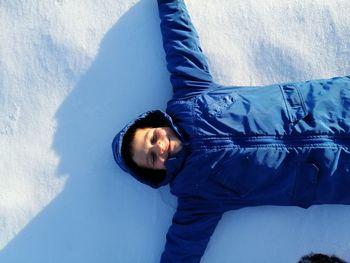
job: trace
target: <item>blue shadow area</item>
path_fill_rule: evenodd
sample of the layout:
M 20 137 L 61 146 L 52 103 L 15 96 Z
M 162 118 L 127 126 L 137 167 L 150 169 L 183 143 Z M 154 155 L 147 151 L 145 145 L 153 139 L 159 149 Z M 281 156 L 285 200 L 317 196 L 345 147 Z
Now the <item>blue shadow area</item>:
M 164 108 L 171 94 L 169 76 L 166 70 L 164 52 L 162 47 L 156 1 L 142 0 L 137 3 L 122 16 L 105 36 L 101 43 L 99 53 L 89 68 L 60 107 L 55 117 L 57 121 L 57 129 L 52 147 L 61 160 L 57 172 L 58 176 L 68 176 L 64 190 L 25 227 L 0 253 L 0 262 L 31 262 L 42 263 L 55 262 L 59 263 L 70 262 L 137 262 L 142 258 L 146 262 L 158 261 L 164 245 L 165 235 L 174 210 L 161 199 L 170 193 L 151 190 L 145 186 L 141 185 L 121 171 L 114 162 L 111 149 L 111 143 L 115 133 L 134 117 L 146 110 L 154 108 Z

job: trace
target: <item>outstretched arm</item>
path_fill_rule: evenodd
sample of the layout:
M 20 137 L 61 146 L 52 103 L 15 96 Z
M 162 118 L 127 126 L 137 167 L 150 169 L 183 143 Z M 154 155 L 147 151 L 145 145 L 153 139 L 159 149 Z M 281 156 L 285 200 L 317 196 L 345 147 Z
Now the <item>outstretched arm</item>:
M 216 212 L 209 213 L 200 210 L 197 205 L 189 205 L 179 200 L 179 206 L 173 218 L 173 222 L 168 232 L 165 248 L 161 258 L 161 263 L 195 263 L 199 262 L 206 248 L 210 238 L 223 214 Z
M 161 22 L 161 31 L 163 39 L 163 46 L 166 53 L 167 67 L 171 75 L 171 82 L 173 87 L 174 97 L 177 98 L 197 94 L 202 91 L 212 87 L 215 85 L 209 72 L 207 60 L 200 47 L 198 35 L 189 17 L 185 4 L 183 0 L 157 0 Z

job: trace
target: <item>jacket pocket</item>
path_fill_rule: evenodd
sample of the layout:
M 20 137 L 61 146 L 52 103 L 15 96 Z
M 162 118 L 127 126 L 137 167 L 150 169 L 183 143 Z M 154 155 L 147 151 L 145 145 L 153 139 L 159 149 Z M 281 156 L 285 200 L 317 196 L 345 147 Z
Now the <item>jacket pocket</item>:
M 300 92 L 298 87 L 295 86 L 290 84 L 285 84 L 287 85 L 282 85 L 280 86 L 285 103 L 287 112 L 288 115 L 291 123 L 295 123 L 302 119 L 304 119 L 308 114 L 305 104 L 304 100 Z
M 316 191 L 317 184 L 319 173 L 319 168 L 313 163 L 303 163 L 296 173 L 296 176 L 294 184 L 294 188 L 292 198 L 292 202 L 297 205 L 304 208 L 308 208 L 312 204 L 312 200 L 314 199 Z

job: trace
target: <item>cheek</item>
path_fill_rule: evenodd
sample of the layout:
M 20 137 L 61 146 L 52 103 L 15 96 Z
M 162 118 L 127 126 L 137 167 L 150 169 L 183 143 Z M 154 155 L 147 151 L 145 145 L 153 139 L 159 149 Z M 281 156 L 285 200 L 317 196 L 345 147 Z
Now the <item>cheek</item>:
M 142 167 L 143 165 L 140 160 L 139 156 L 136 154 L 134 154 L 132 158 L 132 159 L 138 166 Z

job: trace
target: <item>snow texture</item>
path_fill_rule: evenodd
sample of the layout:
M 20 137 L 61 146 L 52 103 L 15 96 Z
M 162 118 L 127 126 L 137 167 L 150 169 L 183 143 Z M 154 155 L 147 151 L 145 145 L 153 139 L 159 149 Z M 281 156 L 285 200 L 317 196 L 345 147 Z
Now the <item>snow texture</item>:
M 165 238 L 176 204 L 167 187 L 155 191 L 141 185 L 121 171 L 114 163 L 110 146 L 114 134 L 132 118 L 146 110 L 158 108 L 163 109 L 172 93 L 162 47 L 156 0 L 0 0 L 0 262 L 9 263 L 35 262 L 40 263 L 92 262 L 117 263 L 157 262 L 163 249 Z M 217 82 L 235 85 L 255 85 L 347 75 L 350 71 L 350 2 L 346 0 L 186 0 L 188 9 L 200 36 L 203 49 L 209 60 L 212 72 Z M 262 206 L 225 213 L 212 238 L 201 262 L 276 263 L 294 263 L 303 255 L 313 251 L 337 255 L 350 261 L 350 206 L 336 206 L 324 205 L 308 208 Z

